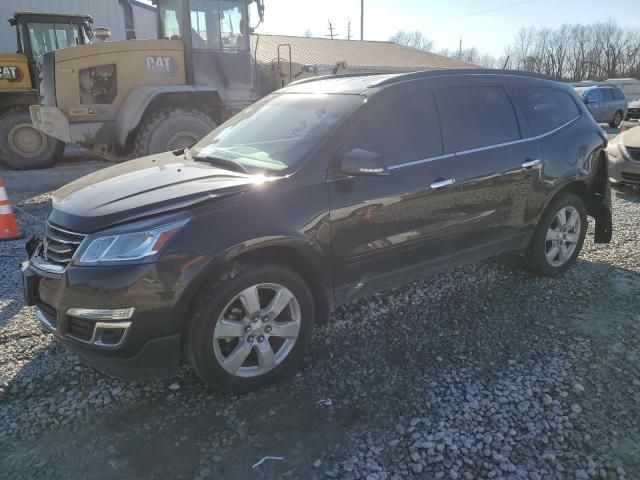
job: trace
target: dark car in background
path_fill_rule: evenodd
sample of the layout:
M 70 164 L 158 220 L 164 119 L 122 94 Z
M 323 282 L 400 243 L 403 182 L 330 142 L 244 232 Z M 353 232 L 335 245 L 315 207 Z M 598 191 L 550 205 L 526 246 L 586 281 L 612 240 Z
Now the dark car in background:
M 515 72 L 472 70 L 365 76 L 341 76 L 297 82 L 257 102 L 213 131 L 191 149 L 154 155 L 117 165 L 72 182 L 55 193 L 46 237 L 29 248 L 30 258 L 23 266 L 26 299 L 46 328 L 100 369 L 119 376 L 134 377 L 174 372 L 183 355 L 206 382 L 219 390 L 241 392 L 260 387 L 280 378 L 301 358 L 316 322 L 325 322 L 337 305 L 462 264 L 509 252 L 520 253 L 533 273 L 550 276 L 560 275 L 576 261 L 587 232 L 587 214 L 595 218 L 595 242 L 609 242 L 612 224 L 604 134 L 572 88 L 552 79 Z
M 600 123 L 606 123 L 613 127 L 618 127 L 622 121 L 627 116 L 628 102 L 624 93 L 621 89 L 615 86 L 610 86 L 595 85 L 586 87 L 576 87 L 575 89 L 582 99 L 596 121 Z
M 640 185 L 640 127 L 635 127 L 629 129 L 618 135 L 613 139 L 609 143 L 606 150 L 609 158 L 609 177 L 614 184 L 619 183 Z

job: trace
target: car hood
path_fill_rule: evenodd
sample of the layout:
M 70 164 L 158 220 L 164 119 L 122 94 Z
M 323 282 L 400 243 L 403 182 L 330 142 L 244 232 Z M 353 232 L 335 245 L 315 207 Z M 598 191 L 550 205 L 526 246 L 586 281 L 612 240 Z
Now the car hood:
M 53 208 L 50 218 L 51 222 L 63 228 L 84 233 L 90 233 L 117 224 L 157 214 L 188 207 L 206 200 L 216 199 L 243 192 L 264 180 L 264 178 L 222 169 L 200 162 L 191 161 L 169 152 L 125 162 L 99 171 L 76 180 L 62 187 L 53 194 Z
M 629 108 L 640 108 L 640 100 L 636 100 L 629 102 L 628 105 Z

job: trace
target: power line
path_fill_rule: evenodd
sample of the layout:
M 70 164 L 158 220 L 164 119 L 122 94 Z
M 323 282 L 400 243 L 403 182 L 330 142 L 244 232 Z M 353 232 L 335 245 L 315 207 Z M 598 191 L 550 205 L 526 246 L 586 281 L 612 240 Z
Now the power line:
M 504 5 L 490 9 L 475 12 L 459 16 L 453 17 L 446 19 L 440 21 L 444 22 L 451 21 L 480 15 L 497 11 L 514 7 L 525 4 L 530 3 L 537 0 L 525 0 L 510 4 Z

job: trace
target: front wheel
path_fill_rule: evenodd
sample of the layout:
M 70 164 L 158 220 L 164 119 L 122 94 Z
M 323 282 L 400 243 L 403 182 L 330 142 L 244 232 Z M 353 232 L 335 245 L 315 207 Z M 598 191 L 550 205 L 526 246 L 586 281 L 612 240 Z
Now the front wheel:
M 250 391 L 267 385 L 281 378 L 292 369 L 302 356 L 312 333 L 315 315 L 313 297 L 305 281 L 295 272 L 289 268 L 272 265 L 249 266 L 238 264 L 207 286 L 196 301 L 194 314 L 188 326 L 185 340 L 187 356 L 198 374 L 205 382 L 220 391 L 239 393 Z
M 560 275 L 573 265 L 581 250 L 587 231 L 587 218 L 586 209 L 582 200 L 574 194 L 566 193 L 553 200 L 541 218 L 527 250 L 527 264 L 530 270 L 539 275 L 553 277 Z
M 623 119 L 623 112 L 621 111 L 617 111 L 614 116 L 613 121 L 609 123 L 610 127 L 615 128 L 619 127 Z

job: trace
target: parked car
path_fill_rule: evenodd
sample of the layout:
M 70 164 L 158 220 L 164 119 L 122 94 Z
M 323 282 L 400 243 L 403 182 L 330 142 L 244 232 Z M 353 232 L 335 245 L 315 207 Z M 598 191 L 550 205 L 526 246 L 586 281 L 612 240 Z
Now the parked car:
M 628 112 L 626 118 L 628 120 L 640 120 L 640 99 L 635 100 L 628 103 Z
M 578 93 L 597 122 L 602 123 L 607 123 L 612 127 L 618 127 L 627 114 L 628 104 L 626 97 L 620 88 L 613 86 L 608 86 L 594 85 L 587 87 L 576 87 L 575 89 Z
M 266 97 L 218 127 L 190 149 L 144 157 L 102 170 L 66 185 L 55 193 L 45 239 L 30 243 L 30 260 L 23 265 L 26 299 L 47 329 L 103 371 L 127 377 L 174 372 L 183 353 L 206 383 L 224 391 L 243 392 L 281 378 L 301 358 L 316 322 L 325 322 L 337 305 L 459 265 L 507 252 L 522 253 L 529 268 L 537 274 L 555 276 L 564 272 L 576 261 L 587 231 L 587 214 L 595 218 L 595 242 L 608 243 L 612 226 L 604 135 L 572 88 L 555 80 L 516 72 L 504 73 L 493 70 L 461 70 L 389 75 L 347 76 L 299 82 Z
M 633 127 L 616 136 L 608 145 L 606 149 L 609 161 L 609 174 L 610 178 L 613 183 L 640 184 L 640 127 Z

